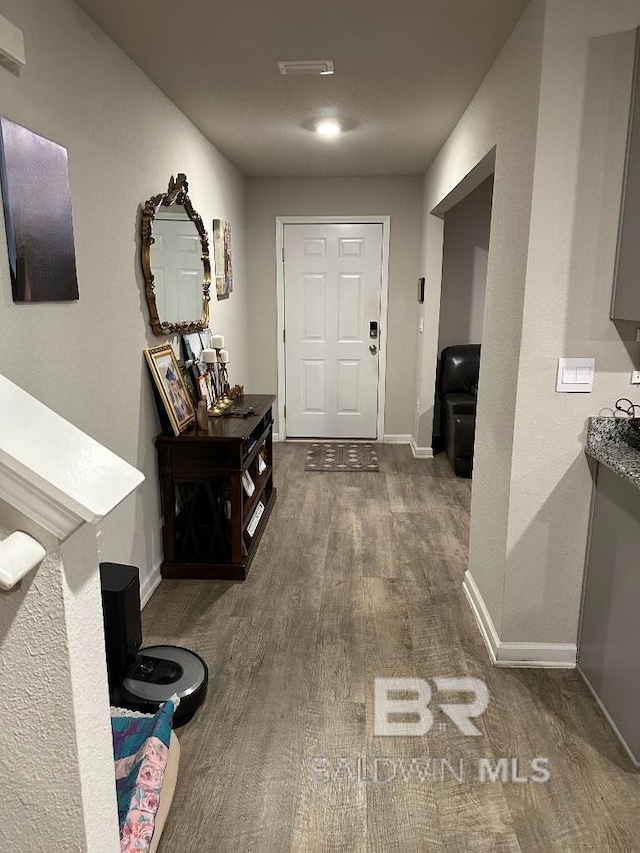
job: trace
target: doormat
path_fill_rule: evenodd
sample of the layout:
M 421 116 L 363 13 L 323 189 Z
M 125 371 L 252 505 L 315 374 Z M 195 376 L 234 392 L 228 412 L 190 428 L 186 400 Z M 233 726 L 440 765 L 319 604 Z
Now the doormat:
M 372 444 L 348 443 L 312 443 L 306 457 L 305 470 L 309 471 L 342 472 L 360 472 L 379 471 L 379 464 L 377 454 Z

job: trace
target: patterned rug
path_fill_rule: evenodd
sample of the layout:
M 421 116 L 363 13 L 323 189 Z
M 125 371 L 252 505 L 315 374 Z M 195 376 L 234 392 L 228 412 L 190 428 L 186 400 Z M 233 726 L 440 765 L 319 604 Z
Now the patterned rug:
M 309 471 L 340 472 L 357 472 L 379 471 L 378 457 L 372 444 L 350 443 L 323 443 L 312 443 L 306 456 L 305 470 Z

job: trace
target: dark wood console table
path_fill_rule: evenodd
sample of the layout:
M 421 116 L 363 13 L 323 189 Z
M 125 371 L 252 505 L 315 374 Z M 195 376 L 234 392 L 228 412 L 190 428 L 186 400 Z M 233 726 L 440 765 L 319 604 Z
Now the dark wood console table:
M 237 405 L 253 407 L 253 414 L 245 418 L 229 417 L 209 418 L 208 430 L 193 429 L 178 436 L 160 435 L 156 442 L 158 457 L 164 524 L 163 532 L 164 558 L 161 571 L 165 578 L 245 579 L 276 498 L 276 490 L 273 486 L 272 409 L 275 397 L 270 395 L 246 395 Z M 255 490 L 249 495 L 252 483 Z

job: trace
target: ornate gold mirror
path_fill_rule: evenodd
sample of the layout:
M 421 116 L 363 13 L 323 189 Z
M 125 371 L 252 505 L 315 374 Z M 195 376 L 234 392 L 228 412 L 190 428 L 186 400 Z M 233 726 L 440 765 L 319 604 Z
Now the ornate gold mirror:
M 208 326 L 211 276 L 208 235 L 200 216 L 194 209 L 188 195 L 188 182 L 185 174 L 179 174 L 175 180 L 172 175 L 167 192 L 153 197 L 145 203 L 142 215 L 142 262 L 151 325 L 154 333 L 159 336 L 175 333 L 183 334 L 201 330 Z

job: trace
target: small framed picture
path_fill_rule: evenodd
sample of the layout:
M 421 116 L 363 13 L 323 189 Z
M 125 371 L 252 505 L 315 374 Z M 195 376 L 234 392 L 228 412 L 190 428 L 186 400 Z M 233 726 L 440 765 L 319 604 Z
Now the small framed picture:
M 212 332 L 210 328 L 205 328 L 199 332 L 202 348 L 205 349 L 210 349 L 211 347 Z
M 182 360 L 178 360 L 178 364 L 183 381 L 189 393 L 190 398 L 195 407 L 198 403 L 199 397 L 198 393 L 196 389 L 193 376 L 189 368 L 187 368 L 185 362 Z
M 182 377 L 173 349 L 169 344 L 144 350 L 145 356 L 158 394 L 174 433 L 176 437 L 195 421 L 195 411 Z
M 183 346 L 186 360 L 198 361 L 200 357 L 203 348 L 203 344 L 200 335 L 197 331 L 193 333 L 182 336 Z
M 231 249 L 231 222 L 215 218 L 213 222 L 214 240 L 214 253 L 216 292 L 218 300 L 228 298 L 233 288 L 232 256 Z
M 417 294 L 419 304 L 420 303 L 424 303 L 425 283 L 425 279 L 426 278 L 422 277 L 418 279 Z

